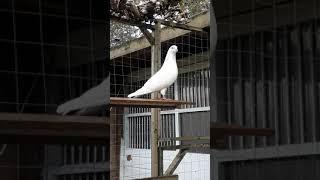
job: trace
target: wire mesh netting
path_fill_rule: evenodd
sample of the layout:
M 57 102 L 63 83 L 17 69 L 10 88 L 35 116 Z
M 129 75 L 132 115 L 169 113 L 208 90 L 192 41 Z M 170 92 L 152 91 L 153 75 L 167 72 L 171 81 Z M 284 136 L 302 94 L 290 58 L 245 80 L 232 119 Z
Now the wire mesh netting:
M 319 168 L 318 157 L 312 156 L 310 151 L 316 151 L 319 138 L 319 123 L 315 120 L 319 114 L 318 87 L 319 79 L 318 57 L 319 29 L 319 2 L 294 0 L 290 1 L 273 0 L 267 1 L 244 1 L 238 2 L 229 0 L 217 5 L 215 9 L 218 25 L 218 32 L 219 38 L 216 53 L 216 58 L 213 62 L 215 82 L 211 87 L 216 94 L 214 101 L 217 108 L 211 115 L 216 118 L 210 120 L 232 124 L 239 124 L 246 127 L 257 128 L 270 128 L 275 130 L 275 135 L 268 137 L 251 137 L 245 136 L 229 137 L 227 141 L 227 150 L 223 153 L 218 152 L 212 157 L 220 157 L 210 162 L 220 164 L 219 168 L 211 172 L 221 179 L 287 179 L 294 176 L 315 179 L 320 176 L 313 169 Z M 309 167 L 304 170 L 300 169 L 304 166 Z M 299 175 L 294 173 L 299 169 Z
M 189 136 L 209 136 L 209 63 L 209 33 L 205 32 L 188 32 L 183 30 L 167 28 L 163 28 L 161 34 L 161 39 L 169 39 L 161 41 L 161 65 L 164 61 L 169 47 L 176 44 L 178 48 L 176 59 L 179 73 L 177 81 L 167 89 L 166 98 L 192 102 L 195 104 L 189 105 L 183 105 L 180 109 L 165 108 L 161 109 L 161 117 L 159 123 L 159 146 L 169 148 L 181 144 L 181 142 L 172 139 L 176 137 Z M 123 113 L 120 119 L 121 123 L 117 122 L 123 129 L 121 136 L 121 144 L 118 140 L 117 146 L 122 150 L 119 152 L 120 160 L 119 167 L 120 171 L 119 175 L 120 179 L 127 179 L 149 177 L 151 176 L 151 108 L 130 107 L 124 109 Z M 142 87 L 147 80 L 151 77 L 152 50 L 148 42 L 144 38 L 135 39 L 124 44 L 111 49 L 111 67 L 110 82 L 111 80 L 111 97 L 126 97 L 131 93 Z M 174 173 L 179 175 L 179 179 L 193 179 L 200 178 L 205 179 L 209 178 L 209 154 L 189 152 L 182 161 Z M 163 158 L 163 170 L 166 170 L 178 151 L 164 151 Z M 194 17 L 207 23 L 209 17 L 207 12 Z M 198 143 L 197 142 L 184 142 L 185 145 Z M 151 98 L 150 94 L 138 98 Z M 208 24 L 202 26 L 206 28 Z
M 287 2 L 293 9 L 287 13 L 292 16 L 292 21 L 277 23 L 277 19 L 281 6 L 274 3 L 271 9 L 270 22 L 265 23 L 265 28 L 260 27 L 257 22 L 259 19 L 258 12 L 247 14 L 252 18 L 248 25 L 229 24 L 222 22 L 220 28 L 229 28 L 228 32 L 222 33 L 222 37 L 219 41 L 217 48 L 217 60 L 215 64 L 216 68 L 217 82 L 217 93 L 218 105 L 221 110 L 218 117 L 219 121 L 241 124 L 251 127 L 269 127 L 276 130 L 275 136 L 266 138 L 262 137 L 252 138 L 244 138 L 240 145 L 238 140 L 230 142 L 230 148 L 249 147 L 284 144 L 311 142 L 318 139 L 317 129 L 318 125 L 314 119 L 317 115 L 316 107 L 318 63 L 316 57 L 318 49 L 318 19 L 308 18 L 298 20 L 296 9 L 299 3 L 293 2 Z M 233 32 L 239 28 L 243 29 L 243 33 Z
M 98 1 L 90 0 L 79 1 L 69 0 L 58 1 L 52 0 L 32 0 L 28 1 L 18 0 L 0 1 L 0 19 L 3 24 L 0 33 L 0 53 L 1 57 L 0 64 L 0 115 L 1 121 L 8 121 L 8 115 L 18 115 L 14 120 L 26 119 L 24 123 L 28 125 L 29 121 L 36 121 L 31 129 L 22 129 L 27 135 L 37 132 L 36 117 L 40 117 L 40 123 L 51 120 L 55 121 L 61 119 L 56 115 L 64 114 L 73 116 L 74 115 L 106 116 L 105 108 L 95 105 L 91 107 L 81 105 L 86 104 L 80 96 L 88 90 L 98 85 L 108 77 L 108 71 L 105 52 L 105 8 Z M 80 143 L 82 145 L 10 144 L 1 144 L 0 148 L 4 147 L 0 154 L 0 177 L 8 179 L 73 179 L 81 178 L 108 179 L 108 146 L 106 141 L 104 145 Z M 1 126 L 1 136 L 8 132 L 19 133 L 14 127 L 5 129 Z M 47 135 L 45 128 L 51 127 L 43 127 L 41 135 L 30 141 L 41 139 Z M 68 101 L 69 105 L 59 106 Z M 67 132 L 69 135 L 76 132 Z M 103 91 L 107 92 L 105 85 Z M 101 97 L 106 97 L 106 94 Z
M 9 7 L 1 9 L 1 16 L 6 23 L 9 29 L 3 29 L 1 33 L 1 51 L 4 58 L 1 62 L 0 70 L 1 74 L 1 81 L 6 83 L 2 86 L 0 98 L 1 111 L 12 112 L 33 112 L 56 113 L 57 106 L 71 99 L 78 97 L 87 90 L 99 84 L 107 77 L 108 71 L 103 46 L 99 46 L 105 42 L 100 36 L 104 34 L 105 20 L 100 18 L 97 10 L 94 14 L 93 12 L 98 4 L 91 3 L 91 1 L 86 1 L 82 4 L 78 5 L 78 9 L 73 7 L 77 3 L 74 1 L 62 1 L 58 3 L 45 0 L 41 1 L 24 2 L 18 0 L 6 5 Z M 58 10 L 52 10 L 51 6 L 57 6 Z M 81 7 L 84 13 L 79 13 Z

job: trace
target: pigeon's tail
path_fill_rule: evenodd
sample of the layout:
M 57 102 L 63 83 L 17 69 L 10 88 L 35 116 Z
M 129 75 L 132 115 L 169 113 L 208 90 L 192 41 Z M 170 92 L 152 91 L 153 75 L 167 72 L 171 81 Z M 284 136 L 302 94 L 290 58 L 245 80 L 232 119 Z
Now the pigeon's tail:
M 59 105 L 56 111 L 56 112 L 60 114 L 65 115 L 72 111 L 76 110 L 77 108 L 76 106 L 82 102 L 78 99 L 80 98 L 76 98 L 71 100 L 67 102 L 66 102 L 63 104 Z
M 148 90 L 142 87 L 143 88 L 141 88 L 134 92 L 128 95 L 129 98 L 135 97 L 150 93 Z

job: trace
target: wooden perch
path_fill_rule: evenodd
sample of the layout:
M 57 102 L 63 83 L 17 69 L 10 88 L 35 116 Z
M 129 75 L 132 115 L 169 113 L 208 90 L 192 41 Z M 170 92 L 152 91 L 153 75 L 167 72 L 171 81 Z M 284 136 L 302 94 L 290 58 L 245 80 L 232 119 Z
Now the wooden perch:
M 193 104 L 194 103 L 184 101 L 180 101 L 168 99 L 152 99 L 134 98 L 126 98 L 114 97 L 110 97 L 110 106 L 114 106 L 131 107 L 137 107 L 156 108 L 175 108 L 181 105 L 189 104 Z
M 271 136 L 275 133 L 273 129 L 265 128 L 249 128 L 240 126 L 240 125 L 220 123 L 214 122 L 216 123 L 211 123 L 210 132 L 210 147 L 215 149 L 226 148 L 227 135 L 228 136 Z
M 65 116 L 49 114 L 40 114 L 18 113 L 0 113 L 0 141 L 4 142 L 13 143 L 75 143 L 106 143 L 109 138 L 109 121 L 107 117 L 81 116 Z

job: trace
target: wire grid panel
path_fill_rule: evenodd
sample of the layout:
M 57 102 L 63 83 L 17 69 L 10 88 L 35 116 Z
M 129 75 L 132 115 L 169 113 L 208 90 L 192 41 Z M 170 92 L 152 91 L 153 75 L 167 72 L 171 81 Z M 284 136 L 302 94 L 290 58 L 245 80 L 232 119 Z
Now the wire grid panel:
M 265 127 L 275 129 L 275 135 L 270 137 L 240 137 L 230 138 L 229 147 L 233 149 L 251 148 L 258 147 L 315 142 L 319 141 L 319 124 L 315 119 L 319 116 L 318 108 L 319 104 L 317 100 L 319 84 L 318 69 L 319 63 L 317 58 L 319 39 L 318 35 L 319 27 L 319 18 L 314 18 L 297 21 L 297 3 L 291 2 L 287 2 L 294 8 L 289 10 L 287 15 L 292 15 L 293 21 L 277 23 L 276 19 L 279 7 L 275 4 L 271 11 L 269 23 L 271 27 L 260 28 L 256 25 L 256 21 L 250 20 L 249 25 L 242 25 L 242 34 L 231 33 L 241 25 L 229 25 L 230 29 L 219 42 L 217 48 L 216 68 L 217 84 L 216 83 L 218 105 L 221 109 L 218 113 L 218 121 L 229 123 L 235 123 L 250 127 Z M 253 13 L 247 15 L 254 18 L 260 17 Z M 311 2 L 304 5 L 308 7 L 312 6 L 315 2 Z M 229 26 L 221 23 L 221 27 Z
M 60 7 L 55 10 L 50 9 L 48 1 L 43 0 L 26 2 L 20 0 L 16 0 L 0 8 L 1 16 L 8 26 L 6 30 L 1 31 L 0 41 L 2 60 L 0 66 L 0 80 L 4 83 L 0 90 L 0 108 L 2 112 L 51 113 L 55 114 L 58 106 L 63 103 L 79 96 L 87 90 L 101 83 L 107 76 L 107 66 L 105 59 L 104 51 L 100 49 L 98 44 L 103 44 L 104 27 L 105 19 L 99 17 L 100 9 L 96 9 L 99 4 L 90 0 L 78 3 L 72 0 L 50 3 L 55 6 Z M 77 7 L 81 9 L 82 13 L 78 13 Z
M 61 152 L 62 161 L 60 165 L 62 165 L 57 167 L 59 170 L 52 171 L 48 170 L 48 176 L 56 177 L 59 179 L 67 180 L 78 179 L 95 179 L 104 180 L 109 179 L 110 174 L 109 173 L 109 164 L 110 160 L 109 155 L 109 145 L 105 144 L 96 145 L 90 144 L 92 145 L 83 145 L 81 144 L 73 145 L 67 144 L 69 145 L 55 145 L 63 151 L 50 151 L 50 149 L 54 149 L 54 147 L 50 147 L 53 145 L 48 145 L 47 150 L 47 154 L 48 162 L 53 159 L 49 157 L 55 157 L 57 152 Z
M 178 45 L 177 62 L 179 73 L 176 83 L 169 87 L 167 93 L 167 98 L 194 102 L 194 105 L 182 106 L 183 109 L 204 108 L 209 107 L 209 79 L 210 75 L 209 70 L 208 56 L 209 44 L 207 32 L 191 32 L 161 43 L 161 64 L 164 60 L 167 52 L 171 45 Z M 150 108 L 125 108 L 124 112 L 123 135 L 124 137 L 121 144 L 121 156 L 120 179 L 126 179 L 147 177 L 151 176 L 151 161 L 150 138 Z M 118 57 L 111 60 L 111 96 L 118 97 L 124 97 L 138 89 L 151 77 L 151 48 L 147 47 Z M 180 122 L 185 120 L 184 127 L 189 127 L 193 135 L 209 136 L 209 134 L 203 134 L 203 132 L 209 132 L 201 128 L 209 128 L 209 118 L 205 116 L 198 117 L 190 114 L 194 112 L 187 113 L 179 117 L 174 113 L 165 113 L 173 109 L 162 109 L 161 122 L 159 125 L 159 132 L 160 138 L 170 138 L 177 137 L 181 131 L 185 132 L 185 130 L 181 130 Z M 191 154 L 186 163 L 182 162 L 178 172 L 186 179 L 208 176 L 209 171 L 205 170 L 200 166 L 192 170 L 189 165 L 200 163 L 196 156 L 202 156 L 208 163 L 207 155 L 203 154 Z M 172 160 L 176 152 L 172 151 L 164 157 L 166 166 L 170 163 L 169 159 Z M 159 145 L 164 146 L 169 146 L 176 145 L 176 141 L 171 140 L 159 143 Z M 130 41 L 124 45 L 130 52 Z M 207 126 L 195 126 L 200 121 Z M 145 95 L 140 98 L 150 98 L 150 95 Z M 193 172 L 191 176 L 186 175 Z M 196 129 L 192 129 L 193 125 Z M 113 49 L 116 51 L 117 47 Z
M 312 164 L 308 169 L 316 169 L 318 158 L 311 155 L 310 149 L 318 154 L 316 146 L 319 141 L 319 124 L 316 119 L 319 115 L 319 63 L 318 59 L 319 49 L 319 1 L 303 1 L 297 0 L 295 1 L 269 1 L 269 7 L 259 9 L 263 5 L 254 1 L 241 2 L 247 11 L 242 13 L 240 19 L 237 13 L 241 7 L 238 2 L 228 1 L 228 8 L 229 15 L 218 23 L 219 37 L 214 67 L 216 84 L 211 87 L 215 89 L 216 94 L 215 98 L 217 110 L 213 113 L 214 120 L 234 124 L 240 124 L 247 127 L 270 128 L 275 130 L 274 136 L 266 137 L 233 137 L 228 139 L 229 154 L 223 157 L 228 160 L 225 171 L 222 162 L 221 170 L 212 172 L 223 179 L 232 179 L 236 177 L 240 179 L 248 179 L 244 172 L 250 172 L 254 175 L 253 179 L 281 179 L 287 175 L 292 176 L 285 172 Z M 234 159 L 237 155 L 253 150 L 250 161 Z M 288 145 L 297 149 L 293 152 L 300 152 L 287 159 L 289 151 L 279 149 L 285 149 Z M 267 148 L 276 156 L 267 160 L 263 159 Z M 316 179 L 318 174 L 308 170 L 300 172 L 307 173 L 310 179 Z M 305 148 L 309 143 L 313 148 Z M 257 153 L 258 148 L 261 152 Z
M 98 85 L 109 76 L 104 49 L 105 41 L 104 37 L 105 25 L 105 8 L 98 1 L 90 0 L 79 1 L 71 0 L 56 1 L 44 0 L 32 0 L 28 1 L 18 0 L 11 1 L 1 2 L 0 12 L 1 20 L 7 26 L 0 31 L 0 53 L 1 57 L 0 66 L 0 111 L 14 113 L 28 113 L 57 114 L 57 107 L 63 103 L 78 97 L 88 90 Z M 62 157 L 55 154 L 50 157 L 46 156 L 51 147 L 44 145 L 35 145 L 11 144 L 8 153 L 4 153 L 0 161 L 10 164 L 10 168 L 0 166 L 0 175 L 9 179 L 45 179 L 51 170 L 59 168 L 64 165 L 67 169 L 73 167 L 72 171 L 66 172 L 67 176 L 62 173 L 53 177 L 60 176 L 64 179 L 69 179 L 75 175 L 79 175 L 82 171 L 81 166 L 85 166 L 86 162 L 80 162 L 81 155 L 74 155 L 80 152 L 81 147 L 74 146 L 67 148 L 72 154 L 64 155 L 64 159 L 70 158 L 74 164 L 56 164 L 56 166 L 49 166 L 46 158 L 51 158 L 50 162 L 59 162 Z M 95 161 L 90 161 L 86 174 L 93 174 Z M 89 115 L 101 116 L 106 112 L 100 108 Z M 106 147 L 97 147 L 99 154 L 109 152 Z M 82 108 L 76 108 L 68 113 L 72 115 L 79 112 Z M 63 147 L 58 145 L 56 149 L 59 153 L 63 151 Z M 102 178 L 107 179 L 107 175 L 96 175 Z M 105 168 L 100 174 L 104 174 L 109 169 Z M 86 152 L 86 148 L 82 148 L 82 154 Z M 90 156 L 94 157 L 91 149 Z
M 18 176 L 19 179 L 60 179 L 64 180 L 77 179 L 95 179 L 104 180 L 109 179 L 108 165 L 109 161 L 108 152 L 108 145 L 64 145 L 52 144 L 48 145 L 42 144 L 8 144 L 0 156 L 1 164 L 1 175 L 7 175 L 4 177 L 9 177 Z M 15 165 L 11 164 L 14 162 L 16 163 Z

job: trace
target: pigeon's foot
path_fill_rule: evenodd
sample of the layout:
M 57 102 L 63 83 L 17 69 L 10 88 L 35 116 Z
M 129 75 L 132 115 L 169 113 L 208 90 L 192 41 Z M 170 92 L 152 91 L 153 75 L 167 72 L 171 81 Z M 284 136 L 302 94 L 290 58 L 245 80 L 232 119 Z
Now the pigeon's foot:
M 159 99 L 163 100 L 172 100 L 172 99 L 164 97 L 163 97 Z
M 169 100 L 167 98 L 159 97 L 160 98 L 155 98 L 158 100 Z

